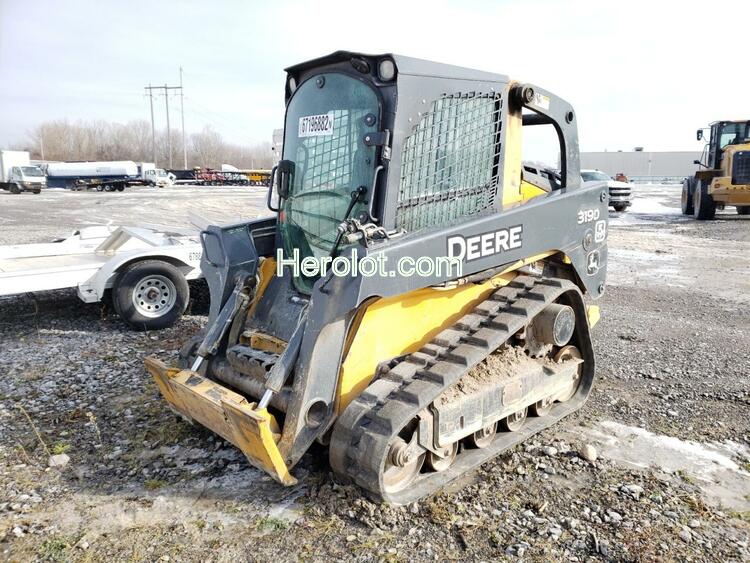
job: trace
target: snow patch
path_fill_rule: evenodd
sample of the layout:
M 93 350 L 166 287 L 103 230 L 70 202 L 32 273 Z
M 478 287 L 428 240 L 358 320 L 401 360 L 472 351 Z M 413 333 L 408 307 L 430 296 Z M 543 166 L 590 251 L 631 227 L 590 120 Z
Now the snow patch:
M 601 421 L 592 428 L 580 427 L 573 430 L 583 435 L 586 440 L 594 443 L 602 456 L 624 465 L 640 469 L 654 468 L 667 473 L 679 473 L 689 476 L 703 492 L 708 500 L 720 506 L 738 510 L 750 510 L 750 500 L 746 496 L 750 490 L 750 473 L 740 465 L 750 461 L 750 448 L 734 441 L 702 443 L 653 433 L 643 428 L 625 425 L 614 421 Z

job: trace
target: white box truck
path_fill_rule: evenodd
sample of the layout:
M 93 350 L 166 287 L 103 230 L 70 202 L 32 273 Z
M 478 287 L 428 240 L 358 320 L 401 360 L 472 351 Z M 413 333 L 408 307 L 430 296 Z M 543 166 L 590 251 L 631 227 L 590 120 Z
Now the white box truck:
M 136 162 L 136 163 L 140 179 L 144 185 L 159 187 L 167 187 L 173 185 L 175 177 L 174 175 L 161 168 L 156 168 L 155 163 L 145 162 Z
M 46 178 L 42 170 L 37 166 L 31 165 L 29 152 L 21 151 L 0 150 L 0 188 L 7 190 L 15 194 L 19 194 L 23 192 L 31 192 L 35 194 L 39 194 L 41 190 L 46 187 Z

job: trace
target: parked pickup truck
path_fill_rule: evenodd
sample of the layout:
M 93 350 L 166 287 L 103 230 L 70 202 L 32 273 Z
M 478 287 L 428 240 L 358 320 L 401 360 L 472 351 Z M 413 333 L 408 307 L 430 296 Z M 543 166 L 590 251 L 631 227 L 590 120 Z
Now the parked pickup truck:
M 584 185 L 602 182 L 606 182 L 609 193 L 609 205 L 613 207 L 617 212 L 623 212 L 631 205 L 632 185 L 627 182 L 617 181 L 613 179 L 605 173 L 599 170 L 581 170 L 581 175 Z
M 42 170 L 38 167 L 30 164 L 30 156 L 28 152 L 24 151 L 16 151 L 0 150 L 0 188 L 10 191 L 11 193 L 18 194 L 25 191 L 39 194 L 41 190 L 46 187 L 46 177 Z

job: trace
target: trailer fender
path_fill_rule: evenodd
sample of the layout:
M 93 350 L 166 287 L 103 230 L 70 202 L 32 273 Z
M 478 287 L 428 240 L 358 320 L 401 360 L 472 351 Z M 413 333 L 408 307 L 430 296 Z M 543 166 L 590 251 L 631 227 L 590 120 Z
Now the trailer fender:
M 147 250 L 141 250 L 123 253 L 115 256 L 101 267 L 92 277 L 78 286 L 78 295 L 81 300 L 87 303 L 102 301 L 106 290 L 111 288 L 118 273 L 125 267 L 135 262 L 146 260 L 160 260 L 179 268 L 187 281 L 202 278 L 200 267 L 201 248 L 198 243 L 194 245 L 188 245 Z

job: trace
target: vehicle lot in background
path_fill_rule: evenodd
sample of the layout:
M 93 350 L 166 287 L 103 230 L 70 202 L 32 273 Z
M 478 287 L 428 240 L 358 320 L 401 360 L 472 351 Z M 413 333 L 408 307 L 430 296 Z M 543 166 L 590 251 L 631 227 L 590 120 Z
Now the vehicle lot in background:
M 594 337 L 598 355 L 597 383 L 584 410 L 468 476 L 463 490 L 445 492 L 407 508 L 384 507 L 371 503 L 356 488 L 333 486 L 327 464 L 309 453 L 294 472 L 301 480 L 294 489 L 283 488 L 249 465 L 238 450 L 200 428 L 174 420 L 138 359 L 154 353 L 166 361 L 176 360 L 176 349 L 205 324 L 207 307 L 197 303 L 173 328 L 155 333 L 131 333 L 119 319 L 96 306 L 82 306 L 74 291 L 0 300 L 0 421 L 4 437 L 0 447 L 0 552 L 9 559 L 28 560 L 54 552 L 75 560 L 170 559 L 188 561 L 290 558 L 292 552 L 318 559 L 359 555 L 408 560 L 497 560 L 522 550 L 542 560 L 586 559 L 747 560 L 747 519 L 750 514 L 750 454 L 745 444 L 750 436 L 749 355 L 737 353 L 750 347 L 750 284 L 750 219 L 729 212 L 717 214 L 717 221 L 702 224 L 679 214 L 680 186 L 636 185 L 630 213 L 610 216 L 608 289 L 601 303 L 603 315 Z M 185 224 L 188 210 L 225 222 L 265 214 L 265 189 L 175 187 L 108 194 L 57 192 L 23 199 L 0 193 L 0 243 L 40 242 L 69 232 L 75 225 L 117 223 L 136 216 L 144 222 Z M 64 471 L 46 471 L 46 448 L 71 458 Z M 577 453 L 587 444 L 599 450 L 599 458 L 590 464 Z M 634 449 L 644 441 L 651 449 Z
M 625 211 L 631 204 L 632 190 L 632 186 L 629 182 L 616 180 L 599 170 L 581 170 L 581 174 L 584 185 L 599 182 L 606 182 L 609 193 L 609 205 L 619 212 Z

